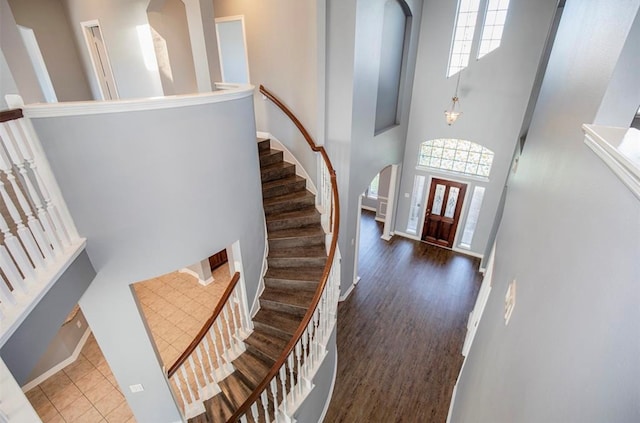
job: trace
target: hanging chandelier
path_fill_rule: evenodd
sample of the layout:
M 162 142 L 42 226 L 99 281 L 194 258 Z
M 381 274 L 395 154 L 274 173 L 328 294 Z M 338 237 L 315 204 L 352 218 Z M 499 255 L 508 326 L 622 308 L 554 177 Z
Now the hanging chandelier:
M 458 75 L 455 92 L 454 96 L 452 97 L 452 101 L 450 105 L 449 109 L 445 110 L 445 116 L 447 124 L 450 126 L 459 118 L 462 113 L 460 110 L 459 102 L 458 91 L 460 80 L 461 70 Z

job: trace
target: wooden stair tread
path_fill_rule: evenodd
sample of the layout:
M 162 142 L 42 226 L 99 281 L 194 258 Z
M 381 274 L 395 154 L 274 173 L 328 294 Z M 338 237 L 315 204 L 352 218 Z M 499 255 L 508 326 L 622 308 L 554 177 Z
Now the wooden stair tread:
M 224 422 L 233 414 L 234 410 L 227 400 L 225 395 L 222 392 L 209 399 L 204 402 L 205 410 L 206 410 L 205 414 L 209 416 L 209 420 L 213 423 Z M 188 421 L 191 423 L 191 420 Z
M 303 237 L 325 236 L 325 233 L 319 225 L 312 225 L 295 228 L 291 228 L 276 230 L 269 232 L 269 239 L 281 239 Z
M 301 281 L 312 281 L 319 282 L 322 276 L 325 267 L 306 267 L 302 268 L 298 267 L 286 268 L 268 268 L 265 278 Z
M 288 220 L 296 218 L 305 217 L 315 217 L 320 218 L 320 215 L 315 206 L 308 206 L 297 210 L 289 211 L 271 215 L 266 216 L 267 222 L 271 222 L 283 220 Z
M 253 389 L 260 383 L 269 371 L 273 363 L 268 363 L 257 356 L 250 351 L 246 351 L 233 361 L 233 366 L 240 374 L 248 385 Z
M 309 258 L 314 257 L 320 257 L 327 258 L 326 250 L 324 245 L 312 245 L 307 247 L 297 248 L 278 248 L 270 249 L 269 254 L 269 258 L 298 258 L 305 257 Z
M 281 162 L 277 162 L 266 165 L 262 167 L 261 166 L 261 171 L 266 171 L 276 169 L 288 169 L 294 167 L 295 167 L 295 165 L 291 163 L 284 161 L 279 161 Z
M 288 289 L 283 287 L 277 288 L 266 287 L 261 297 L 262 300 L 275 302 L 301 307 L 307 307 L 313 297 L 314 292 L 304 291 L 299 291 L 292 288 Z
M 218 383 L 225 396 L 229 401 L 234 410 L 239 408 L 250 395 L 252 393 L 252 389 L 245 383 L 242 377 L 238 373 L 238 371 L 235 371 Z
M 293 335 L 297 329 L 301 321 L 301 317 L 285 312 L 278 312 L 266 309 L 260 309 L 254 318 L 254 322 L 258 322 L 274 328 L 290 335 Z
M 252 334 L 245 340 L 248 346 L 257 350 L 266 358 L 272 361 L 271 365 L 277 360 L 289 341 L 266 334 L 258 330 L 254 330 Z
M 284 178 L 274 180 L 263 183 L 262 186 L 263 190 L 270 188 L 277 187 L 279 186 L 297 182 L 306 181 L 305 179 L 297 175 L 291 175 Z
M 315 202 L 315 197 L 312 193 L 307 190 L 302 190 L 304 191 L 299 191 L 265 199 L 262 203 L 266 206 L 273 205 L 279 203 L 294 201 L 298 199 L 302 199 L 312 197 Z

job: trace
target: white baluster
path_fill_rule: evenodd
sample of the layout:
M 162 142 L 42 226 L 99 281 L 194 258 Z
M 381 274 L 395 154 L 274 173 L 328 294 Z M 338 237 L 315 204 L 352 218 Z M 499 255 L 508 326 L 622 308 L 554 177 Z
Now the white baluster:
M 246 414 L 244 415 L 242 415 L 240 419 L 241 423 L 248 423 L 248 418 L 247 420 Z
M 280 419 L 278 411 L 279 406 L 279 402 L 277 398 L 277 394 L 278 390 L 276 377 L 274 377 L 270 382 L 270 389 L 272 397 L 272 401 L 274 409 L 274 417 L 275 423 L 279 423 Z
M 313 357 L 312 362 L 313 368 L 315 368 L 318 358 L 319 354 L 319 337 L 320 315 L 320 310 L 316 309 L 314 313 L 313 323 L 314 327 L 313 335 L 312 340 L 312 353 Z
M 18 291 L 22 293 L 26 293 L 27 289 L 21 276 L 13 261 L 4 245 L 0 245 L 0 266 L 7 280 L 11 285 L 13 287 L 14 291 Z
M 234 341 L 230 325 L 228 311 L 229 303 L 227 303 L 223 309 L 223 315 L 227 332 L 229 339 L 230 346 L 233 345 Z
M 237 311 L 237 307 L 239 307 L 238 291 L 237 286 L 234 290 L 232 295 L 233 299 L 230 303 L 231 312 L 234 329 L 234 334 L 237 339 L 240 339 L 240 331 L 241 327 L 238 325 L 237 314 L 236 316 Z
M 209 335 L 211 336 L 212 342 L 214 348 L 216 360 L 218 368 L 218 369 L 222 369 L 223 365 L 221 358 L 221 356 L 218 349 L 217 340 L 215 333 L 215 328 L 212 324 L 211 330 L 210 328 Z
M 45 257 L 53 255 L 45 238 L 44 233 L 40 224 L 33 215 L 31 207 L 18 183 L 13 171 L 11 163 L 2 148 L 0 148 L 0 169 L 4 172 L 12 187 L 17 200 L 23 213 L 27 216 L 28 225 L 31 231 L 25 227 L 15 205 L 8 210 L 18 229 L 18 235 L 23 243 L 36 269 L 45 265 L 44 259 L 41 252 L 43 250 Z M 28 191 L 32 186 L 22 160 L 4 124 L 0 124 L 0 136 L 12 162 L 17 166 L 22 175 Z M 6 202 L 9 197 L 5 198 L 3 193 L 3 198 Z M 34 195 L 31 191 L 29 194 Z
M 2 280 L 0 282 L 0 303 L 7 305 L 16 305 L 16 302 L 17 303 L 13 294 L 6 283 Z
M 196 399 L 199 399 L 198 390 L 204 386 L 200 384 L 200 383 L 199 379 L 197 375 L 197 367 L 194 361 L 193 354 L 188 357 L 189 369 L 190 369 L 194 379 L 195 383 L 195 387 Z
M 44 200 L 47 210 L 44 209 L 39 196 L 29 180 L 29 190 L 34 201 L 40 221 L 45 228 L 45 232 L 56 254 L 61 254 L 61 241 L 69 245 L 69 238 L 66 230 L 60 219 L 55 219 L 58 215 L 57 210 L 53 204 L 51 198 L 42 178 L 35 162 L 35 157 L 29 142 L 28 131 L 24 125 L 23 119 L 8 122 L 19 150 L 31 169 L 40 193 Z
M 295 348 L 295 353 L 297 361 L 297 377 L 298 397 L 301 397 L 302 393 L 302 382 L 301 384 L 303 374 L 301 357 L 302 341 L 300 340 L 296 343 Z M 306 335 L 306 330 L 305 333 Z
M 218 382 L 217 378 L 215 374 L 215 368 L 211 358 L 211 355 L 209 341 L 208 336 L 207 338 L 206 333 L 203 339 L 203 345 L 205 350 L 205 354 L 207 358 L 210 370 L 210 375 L 213 382 L 217 384 Z
M 259 422 L 259 416 L 258 407 L 256 402 L 254 402 L 250 407 L 251 416 L 254 422 Z
M 285 412 L 287 411 L 287 400 L 286 379 L 286 366 L 283 365 L 279 370 L 280 382 L 282 390 L 282 407 Z
M 311 319 L 303 333 L 302 341 L 302 345 L 304 364 L 303 363 L 302 374 L 306 377 L 309 373 L 310 369 L 309 368 L 309 361 L 310 359 L 308 347 L 309 346 L 310 328 L 312 328 L 312 321 Z
M 4 241 L 8 249 L 25 279 L 28 280 L 35 277 L 35 272 L 18 238 L 10 232 L 9 228 L 3 216 L 0 213 L 0 230 L 4 236 Z M 4 186 L 0 181 L 0 193 L 8 209 L 14 207 L 4 188 Z M 26 292 L 26 286 L 20 282 L 17 287 Z M 9 201 L 7 204 L 7 198 Z
M 217 320 L 216 318 L 217 329 L 218 327 L 218 333 L 220 337 L 221 343 L 222 343 L 223 355 L 222 355 L 226 362 L 228 361 L 227 357 L 228 357 L 227 351 L 228 351 L 227 343 L 225 342 L 223 329 L 222 327 L 222 323 L 220 318 L 219 316 Z
M 296 398 L 295 391 L 295 384 L 294 369 L 295 365 L 294 352 L 292 351 L 287 358 L 287 362 L 289 369 L 289 378 L 290 376 L 289 385 L 289 393 L 290 391 L 292 401 L 295 403 Z
M 204 381 L 204 383 L 203 387 L 206 386 L 210 383 L 210 380 L 207 376 L 208 373 L 205 368 L 204 361 L 202 355 L 201 349 L 202 347 L 202 343 L 200 343 L 196 349 L 196 353 Z
M 271 419 L 268 407 L 268 397 L 267 388 L 262 392 L 260 397 L 261 399 L 264 414 L 266 423 L 271 423 Z
M 185 368 L 185 367 L 184 363 L 180 368 L 187 390 L 187 392 L 189 395 L 190 402 L 189 403 L 185 402 L 185 409 L 187 405 L 187 404 L 191 404 L 195 403 L 196 399 L 191 387 Z
M 174 380 L 179 393 L 183 403 L 184 407 L 183 411 L 185 411 L 187 407 L 188 403 L 185 397 L 184 392 L 180 379 L 179 374 L 176 372 L 174 375 Z M 188 380 L 187 383 L 188 385 Z

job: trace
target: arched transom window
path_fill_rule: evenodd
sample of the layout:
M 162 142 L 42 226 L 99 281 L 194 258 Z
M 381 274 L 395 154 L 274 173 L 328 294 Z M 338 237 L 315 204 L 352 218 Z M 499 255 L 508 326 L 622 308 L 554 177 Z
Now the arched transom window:
M 469 175 L 484 177 L 488 177 L 490 173 L 494 155 L 492 151 L 481 145 L 470 141 L 457 139 L 433 139 L 422 143 L 419 152 L 418 166 L 428 167 L 453 172 Z

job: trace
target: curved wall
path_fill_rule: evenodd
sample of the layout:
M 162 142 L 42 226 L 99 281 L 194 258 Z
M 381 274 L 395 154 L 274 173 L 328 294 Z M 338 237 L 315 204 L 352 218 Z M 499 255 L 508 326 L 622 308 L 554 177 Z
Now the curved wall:
M 79 303 L 138 422 L 173 422 L 181 419 L 130 287 L 131 283 L 167 273 L 198 261 L 239 240 L 249 303 L 255 295 L 264 252 L 264 223 L 252 91 L 252 86 L 244 89 L 198 95 L 129 101 L 25 107 L 25 114 L 31 118 L 78 230 L 87 240 L 87 252 L 98 274 Z M 144 391 L 132 395 L 128 386 L 142 383 Z

